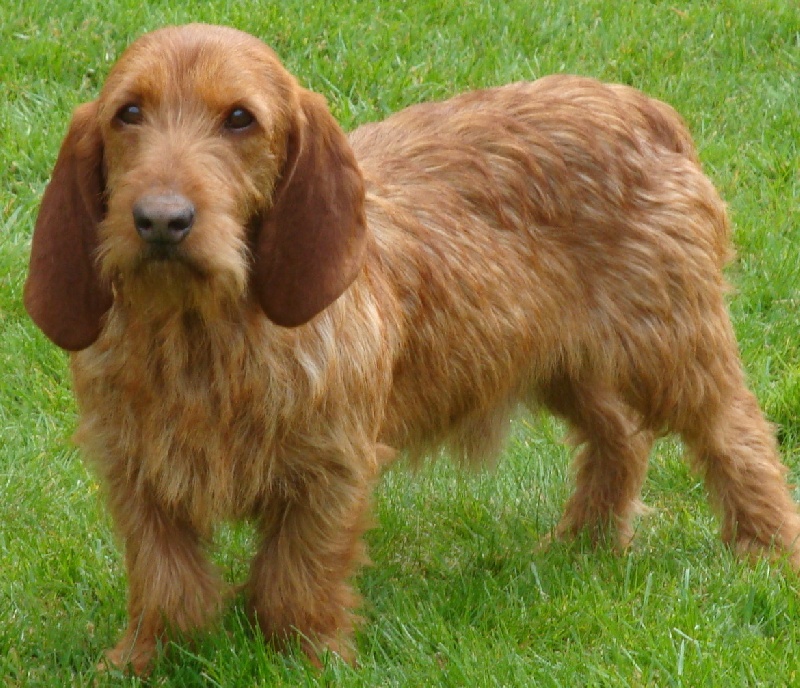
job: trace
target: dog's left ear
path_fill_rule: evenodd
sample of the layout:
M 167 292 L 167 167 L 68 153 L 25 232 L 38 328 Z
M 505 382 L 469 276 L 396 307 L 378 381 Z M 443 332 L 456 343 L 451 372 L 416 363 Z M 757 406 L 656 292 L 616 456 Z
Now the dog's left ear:
M 363 264 L 367 246 L 367 231 L 364 210 L 364 182 L 351 148 L 344 133 L 328 110 L 324 98 L 309 91 L 301 91 L 299 96 L 300 108 L 288 136 L 286 162 L 273 196 L 273 204 L 261 226 L 255 246 L 254 289 L 265 314 L 278 325 L 292 327 L 304 324 L 339 297 L 357 276 Z
M 67 134 L 63 142 L 48 185 L 44 193 L 33 233 L 29 271 L 24 290 L 24 304 L 30 316 L 49 339 L 62 348 L 74 351 L 89 347 L 99 335 L 103 316 L 112 303 L 111 289 L 101 284 L 95 261 L 98 242 L 97 228 L 104 215 L 102 162 L 103 150 L 95 101 L 76 108 Z

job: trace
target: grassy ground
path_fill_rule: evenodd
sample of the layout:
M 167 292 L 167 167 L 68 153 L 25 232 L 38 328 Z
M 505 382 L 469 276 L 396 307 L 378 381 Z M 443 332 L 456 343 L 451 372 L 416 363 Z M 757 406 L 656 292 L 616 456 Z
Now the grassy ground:
M 673 103 L 688 119 L 709 172 L 727 199 L 736 225 L 732 310 L 748 373 L 767 413 L 780 427 L 782 449 L 795 481 L 800 473 L 800 109 L 800 8 L 791 1 L 643 2 L 531 0 L 421 0 L 417 2 L 268 0 L 229 2 L 42 0 L 37 3 L 5 3 L 0 10 L 0 336 L 0 685 L 91 685 L 96 661 L 123 627 L 125 588 L 120 557 L 92 480 L 68 442 L 76 420 L 64 355 L 46 342 L 25 317 L 20 301 L 32 221 L 72 106 L 93 97 L 116 54 L 139 33 L 166 23 L 200 20 L 234 25 L 265 38 L 305 84 L 325 94 L 345 127 L 378 118 L 407 104 L 468 89 L 566 70 L 632 84 Z M 153 683 L 166 686 L 335 685 L 678 686 L 800 685 L 799 580 L 779 567 L 742 565 L 719 543 L 702 487 L 681 461 L 677 446 L 663 442 L 655 455 L 645 497 L 655 512 L 642 521 L 633 551 L 620 557 L 575 545 L 536 550 L 537 540 L 552 528 L 568 490 L 568 454 L 558 441 L 562 430 L 549 419 L 520 420 L 496 476 L 460 477 L 444 462 L 414 478 L 399 470 L 386 475 L 376 500 L 380 527 L 368 535 L 374 565 L 359 576 L 367 621 L 359 635 L 360 665 L 355 670 L 333 661 L 318 675 L 296 654 L 276 655 L 253 636 L 238 605 L 225 617 L 224 628 L 191 649 L 177 648 L 156 667 Z M 245 572 L 249 532 L 232 528 L 221 533 L 220 561 L 233 579 Z M 137 684 L 133 679 L 100 676 L 100 683 Z

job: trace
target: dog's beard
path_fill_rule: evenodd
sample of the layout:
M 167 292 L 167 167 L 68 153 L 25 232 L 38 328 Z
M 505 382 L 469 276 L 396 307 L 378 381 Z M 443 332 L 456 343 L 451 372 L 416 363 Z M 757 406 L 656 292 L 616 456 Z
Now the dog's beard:
M 213 270 L 208 266 L 177 247 L 149 247 L 144 248 L 127 270 L 117 271 L 112 279 L 114 285 L 115 301 L 137 315 L 159 320 L 190 311 L 209 321 L 229 317 L 232 308 L 240 307 L 246 298 L 247 290 L 239 275 L 219 269 Z
M 144 247 L 136 258 L 132 268 L 132 274 L 148 280 L 152 274 L 157 279 L 159 274 L 164 275 L 170 272 L 180 273 L 185 272 L 190 279 L 207 280 L 209 275 L 208 268 L 186 251 L 179 245 L 163 244 L 152 244 Z

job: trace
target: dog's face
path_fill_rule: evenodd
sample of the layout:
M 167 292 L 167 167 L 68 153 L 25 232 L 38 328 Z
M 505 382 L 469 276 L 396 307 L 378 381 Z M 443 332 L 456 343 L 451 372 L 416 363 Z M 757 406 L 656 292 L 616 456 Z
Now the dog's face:
M 102 327 L 102 316 L 111 305 L 111 283 L 121 298 L 168 308 L 192 308 L 254 294 L 266 314 L 280 325 L 300 325 L 322 310 L 348 286 L 360 269 L 366 242 L 362 178 L 345 137 L 329 113 L 323 99 L 301 88 L 268 47 L 249 35 L 227 28 L 192 25 L 163 29 L 138 39 L 113 67 L 98 99 L 76 110 L 37 219 L 26 297 L 28 311 L 48 336 L 65 349 L 81 349 L 93 342 Z
M 259 42 L 232 32 L 221 46 L 203 32 L 175 32 L 167 42 L 152 34 L 132 46 L 113 68 L 98 100 L 96 116 L 103 145 L 103 164 L 108 211 L 100 227 L 101 265 L 105 278 L 118 278 L 148 299 L 150 290 L 175 291 L 196 281 L 214 290 L 242 291 L 248 280 L 248 229 L 265 214 L 286 156 L 286 143 L 297 98 L 297 86 L 269 50 Z M 165 290 L 164 279 L 173 283 Z

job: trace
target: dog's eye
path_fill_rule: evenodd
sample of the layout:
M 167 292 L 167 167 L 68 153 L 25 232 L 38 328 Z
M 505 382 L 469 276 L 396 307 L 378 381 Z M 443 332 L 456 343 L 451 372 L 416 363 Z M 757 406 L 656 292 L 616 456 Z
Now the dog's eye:
M 225 128 L 232 131 L 241 131 L 250 127 L 255 121 L 255 119 L 249 111 L 240 107 L 238 107 L 233 109 L 227 117 L 224 123 Z
M 143 114 L 141 108 L 137 105 L 133 103 L 130 103 L 125 105 L 117 112 L 116 119 L 123 124 L 130 125 L 137 125 L 141 123 L 143 119 Z

